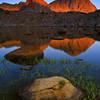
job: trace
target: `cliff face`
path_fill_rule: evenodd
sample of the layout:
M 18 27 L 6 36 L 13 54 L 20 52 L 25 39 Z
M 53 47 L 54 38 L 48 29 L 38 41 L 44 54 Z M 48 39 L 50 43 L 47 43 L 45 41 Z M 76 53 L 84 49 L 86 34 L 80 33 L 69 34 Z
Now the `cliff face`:
M 23 3 L 15 4 L 14 5 L 12 4 L 2 3 L 4 4 L 0 4 L 0 8 L 4 10 L 13 11 L 20 11 L 18 10 L 22 7 Z
M 37 4 L 48 6 L 48 4 L 43 0 L 27 0 L 25 4 L 26 5 L 28 5 L 32 3 L 39 3 Z
M 49 8 L 47 3 L 43 0 L 27 0 L 25 4 L 24 2 L 24 4 L 21 8 L 20 11 L 24 11 L 27 12 L 25 11 L 29 12 L 31 11 L 32 12 L 47 12 L 51 11 Z
M 75 11 L 83 12 L 87 13 L 96 11 L 98 9 L 89 1 L 91 0 L 56 0 L 49 4 L 49 5 L 43 0 L 28 0 L 24 3 L 22 2 L 18 4 L 16 4 L 14 5 L 5 3 L 1 4 L 0 3 L 0 8 L 4 9 L 2 10 L 14 11 L 18 11 L 24 6 L 29 6 L 31 4 L 37 4 L 41 6 L 51 7 L 50 8 L 51 10 L 56 12 L 60 12 Z
M 87 13 L 96 11 L 98 9 L 89 1 L 91 0 L 56 0 L 52 2 L 49 4 L 49 6 L 51 9 L 52 10 L 56 12 L 62 12 L 73 11 L 77 11 Z
M 0 8 L 4 10 L 13 11 L 18 11 L 24 6 L 30 6 L 28 5 L 32 4 L 30 5 L 35 4 L 40 6 L 38 7 L 43 6 L 41 7 L 45 6 L 48 7 L 48 4 L 43 0 L 28 0 L 24 3 L 25 2 L 21 2 L 18 4 L 13 4 L 15 5 L 11 4 L 7 4 L 7 3 L 0 4 Z M 34 5 L 32 5 L 36 7 L 35 8 L 39 9 Z

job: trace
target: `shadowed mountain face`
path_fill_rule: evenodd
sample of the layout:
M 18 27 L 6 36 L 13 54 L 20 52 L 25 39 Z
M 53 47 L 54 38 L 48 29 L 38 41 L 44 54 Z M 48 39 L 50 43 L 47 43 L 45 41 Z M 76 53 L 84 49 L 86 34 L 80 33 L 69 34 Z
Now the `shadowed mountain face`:
M 52 10 L 56 12 L 62 12 L 73 11 L 77 11 L 87 13 L 96 11 L 98 9 L 89 1 L 91 0 L 57 0 L 53 1 L 53 2 L 49 4 L 49 6 L 51 9 Z
M 84 52 L 96 41 L 94 39 L 86 37 L 78 39 L 69 39 L 65 38 L 64 40 L 52 40 L 49 45 L 53 47 L 54 48 L 60 49 L 65 51 L 66 52 L 70 55 L 72 56 L 76 56 L 82 53 L 83 52 Z

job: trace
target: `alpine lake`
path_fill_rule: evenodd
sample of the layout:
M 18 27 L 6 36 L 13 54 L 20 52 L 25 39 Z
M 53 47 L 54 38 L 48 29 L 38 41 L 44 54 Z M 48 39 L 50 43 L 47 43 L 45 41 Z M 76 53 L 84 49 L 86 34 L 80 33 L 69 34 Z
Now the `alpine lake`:
M 19 90 L 22 89 L 33 82 L 35 79 L 40 78 L 55 76 L 62 76 L 66 78 L 71 81 L 72 84 L 76 87 L 84 91 L 85 95 L 83 99 L 81 100 L 100 100 L 100 33 L 98 33 L 96 29 L 92 30 L 87 28 L 83 29 L 78 29 L 80 28 L 74 29 L 67 29 L 66 27 L 67 32 L 59 31 L 58 34 L 54 34 L 53 31 L 50 35 L 49 30 L 52 30 L 52 28 L 48 28 L 48 33 L 42 34 L 40 31 L 40 34 L 36 33 L 29 32 L 29 28 L 25 28 L 21 29 L 17 27 L 12 29 L 10 28 L 1 29 L 4 31 L 2 32 L 0 31 L 1 32 L 0 41 L 0 100 L 21 100 L 21 99 L 18 95 Z M 15 30 L 13 31 L 8 31 L 10 30 Z M 19 30 L 20 32 L 17 31 Z

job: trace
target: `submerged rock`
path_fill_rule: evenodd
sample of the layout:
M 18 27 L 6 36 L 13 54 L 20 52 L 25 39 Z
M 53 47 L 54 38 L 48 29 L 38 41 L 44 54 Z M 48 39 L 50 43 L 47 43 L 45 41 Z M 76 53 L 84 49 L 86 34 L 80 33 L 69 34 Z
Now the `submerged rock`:
M 33 82 L 31 86 L 27 87 L 27 89 L 24 89 L 23 93 L 22 91 L 18 94 L 25 100 L 77 100 L 82 96 L 82 92 L 80 91 L 71 84 L 70 81 L 62 77 L 54 76 L 55 77 L 45 78 L 37 79 Z
M 23 70 L 28 71 L 33 69 L 33 67 L 21 67 L 20 70 Z

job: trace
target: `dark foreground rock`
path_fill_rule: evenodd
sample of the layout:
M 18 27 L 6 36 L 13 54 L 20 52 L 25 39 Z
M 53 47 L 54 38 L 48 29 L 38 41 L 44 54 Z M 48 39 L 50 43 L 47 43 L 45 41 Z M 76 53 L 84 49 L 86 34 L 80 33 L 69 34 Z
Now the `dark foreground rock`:
M 69 81 L 66 79 L 62 77 L 55 76 L 53 77 L 47 78 L 43 78 L 35 80 L 31 85 L 19 93 L 19 94 L 23 99 L 24 100 L 80 100 L 78 99 L 82 96 L 82 92 L 80 91 L 71 84 L 70 81 Z

